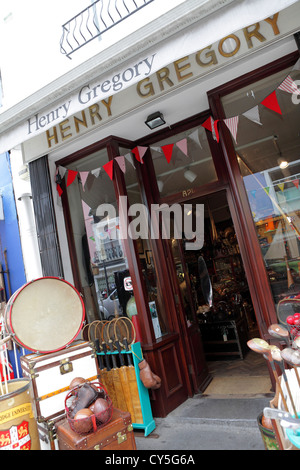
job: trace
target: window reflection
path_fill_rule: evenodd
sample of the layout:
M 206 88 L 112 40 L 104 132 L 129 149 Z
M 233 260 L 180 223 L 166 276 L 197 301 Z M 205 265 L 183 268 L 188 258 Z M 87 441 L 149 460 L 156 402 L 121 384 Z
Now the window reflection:
M 119 297 L 124 277 L 129 275 L 127 259 L 122 239 L 120 237 L 118 208 L 113 183 L 102 167 L 108 160 L 107 150 L 104 149 L 87 156 L 68 167 L 79 172 L 89 172 L 88 176 L 83 187 L 80 177 L 71 185 L 67 188 L 74 240 L 76 248 L 78 268 L 81 282 L 85 295 L 85 301 L 89 323 L 95 319 L 111 319 L 116 316 L 126 314 L 126 303 Z M 108 213 L 104 211 L 105 207 L 109 209 Z M 129 293 L 127 299 L 133 294 Z
M 148 299 L 149 310 L 152 322 L 155 338 L 157 339 L 161 337 L 165 334 L 169 333 L 168 321 L 164 304 L 165 300 L 161 290 L 160 284 L 158 280 L 157 268 L 154 261 L 152 250 L 150 233 L 148 237 L 139 237 L 137 240 L 138 253 L 141 265 L 144 283 L 145 283 Z M 142 204 L 142 200 L 136 173 L 134 166 L 134 161 L 132 160 L 133 164 L 126 167 L 125 179 L 129 205 L 137 204 Z M 121 154 L 128 152 L 126 149 L 120 149 Z
M 300 292 L 300 190 L 299 186 L 300 176 L 300 142 L 299 129 L 300 107 L 294 104 L 290 93 L 277 90 L 276 94 L 282 116 L 258 104 L 269 94 L 290 74 L 293 80 L 299 80 L 300 73 L 296 70 L 287 69 L 279 73 L 241 89 L 227 96 L 222 99 L 226 117 L 240 115 L 237 137 L 235 148 L 249 203 L 275 303 L 279 322 L 286 324 L 287 316 L 299 310 L 299 305 L 295 298 Z M 251 121 L 241 114 L 255 106 L 259 106 L 260 123 Z M 295 300 L 291 304 L 290 297 Z
M 217 180 L 216 173 L 204 127 L 200 126 L 186 131 L 158 142 L 150 147 L 154 167 L 157 178 L 158 188 L 161 196 L 168 196 L 186 190 L 195 188 L 207 183 L 212 182 Z M 169 164 L 163 152 L 162 147 L 173 143 L 172 157 Z M 184 145 L 180 144 L 184 141 Z

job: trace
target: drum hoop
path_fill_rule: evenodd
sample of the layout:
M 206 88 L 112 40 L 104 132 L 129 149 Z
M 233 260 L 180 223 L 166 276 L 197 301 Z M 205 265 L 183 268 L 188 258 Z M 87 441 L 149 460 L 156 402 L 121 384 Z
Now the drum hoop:
M 42 354 L 49 353 L 59 351 L 69 346 L 75 339 L 77 337 L 83 326 L 85 318 L 85 306 L 81 295 L 77 289 L 70 283 L 64 279 L 59 277 L 51 276 L 42 277 L 32 280 L 25 284 L 14 293 L 12 297 L 15 296 L 12 303 L 7 313 L 5 310 L 5 322 L 7 322 L 10 327 L 10 331 L 13 341 L 20 345 L 22 347 L 31 351 L 35 353 L 44 353 Z M 75 292 L 80 300 L 82 308 L 82 316 L 80 325 L 76 333 L 70 341 L 64 345 L 55 349 L 47 350 L 38 350 L 27 345 L 22 342 L 18 337 L 16 333 L 13 328 L 11 321 L 11 314 L 13 305 L 15 301 L 20 294 L 27 286 L 36 282 L 45 279 L 52 279 L 61 281 L 70 286 Z

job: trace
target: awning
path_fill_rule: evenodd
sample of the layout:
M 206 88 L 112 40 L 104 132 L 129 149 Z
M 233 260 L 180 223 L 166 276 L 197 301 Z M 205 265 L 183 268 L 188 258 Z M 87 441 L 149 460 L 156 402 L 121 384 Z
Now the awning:
M 97 69 L 107 70 L 89 83 L 84 83 L 70 93 L 66 94 L 57 102 L 55 92 L 49 93 L 47 102 L 52 104 L 38 110 L 36 106 L 30 106 L 25 111 L 26 116 L 22 122 L 17 123 L 17 119 L 12 116 L 14 109 L 8 110 L 0 115 L 0 125 L 3 129 L 0 135 L 0 153 L 10 150 L 19 144 L 38 135 L 91 105 L 133 85 L 171 63 L 181 58 L 196 52 L 241 29 L 270 17 L 288 7 L 300 1 L 298 0 L 225 0 L 202 2 L 195 16 L 183 24 L 179 19 L 176 32 L 164 39 L 162 30 L 160 42 L 133 56 L 129 59 L 121 59 L 127 55 L 123 53 L 110 58 L 110 67 L 97 63 Z M 138 44 L 130 45 L 138 50 Z M 209 7 L 219 5 L 212 11 Z M 196 22 L 197 14 L 199 18 Z

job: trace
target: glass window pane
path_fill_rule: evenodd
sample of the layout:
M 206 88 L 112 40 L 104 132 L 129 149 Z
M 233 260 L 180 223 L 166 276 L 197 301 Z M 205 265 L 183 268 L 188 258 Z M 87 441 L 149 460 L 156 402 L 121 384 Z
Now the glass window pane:
M 157 178 L 159 191 L 161 196 L 168 196 L 188 189 L 192 189 L 217 180 L 217 177 L 207 138 L 205 129 L 201 126 L 181 133 L 158 142 L 150 146 L 155 171 Z M 172 157 L 169 164 L 166 158 L 161 147 L 173 143 Z M 185 147 L 181 147 L 179 143 L 185 144 L 185 138 L 187 146 L 187 153 Z
M 123 284 L 123 278 L 129 275 L 127 259 L 123 243 L 120 237 L 118 208 L 113 183 L 102 167 L 108 161 L 107 150 L 103 149 L 84 158 L 68 167 L 79 172 L 89 172 L 88 176 L 83 187 L 83 174 L 67 188 L 74 237 L 77 255 L 77 261 L 81 282 L 86 294 L 85 300 L 89 321 L 93 316 L 93 304 L 90 298 L 94 295 L 97 303 L 98 317 L 107 319 L 125 313 L 126 306 L 119 298 L 119 284 Z M 128 298 L 133 294 L 129 293 Z
M 291 93 L 276 89 L 289 74 L 293 80 L 300 80 L 300 71 L 287 69 L 265 79 L 258 81 L 227 96 L 222 99 L 226 117 L 239 116 L 237 136 L 237 142 L 235 148 L 257 234 L 269 279 L 279 321 L 285 323 L 288 314 L 299 310 L 299 305 L 294 300 L 292 304 L 287 302 L 287 297 L 300 293 L 300 185 L 300 136 L 299 132 L 300 106 L 293 102 Z M 282 115 L 260 104 L 262 100 L 275 91 Z M 250 110 L 251 120 L 241 115 Z
M 154 331 L 155 338 L 157 339 L 170 332 L 166 312 L 164 305 L 165 301 L 164 297 L 160 288 L 156 267 L 153 259 L 152 250 L 150 239 L 150 234 L 147 233 L 146 236 L 141 236 L 137 238 L 138 252 L 142 269 L 143 277 L 148 297 L 148 303 Z M 129 206 L 136 204 L 142 204 L 142 200 L 136 173 L 134 166 L 130 164 L 126 164 L 125 180 L 128 198 Z M 125 155 L 129 151 L 121 148 L 120 151 L 120 155 Z M 138 226 L 137 225 L 136 230 L 142 230 L 142 227 Z M 134 233 L 138 236 L 138 231 Z M 139 217 L 139 213 L 137 213 L 137 218 Z M 130 225 L 131 229 L 134 225 Z

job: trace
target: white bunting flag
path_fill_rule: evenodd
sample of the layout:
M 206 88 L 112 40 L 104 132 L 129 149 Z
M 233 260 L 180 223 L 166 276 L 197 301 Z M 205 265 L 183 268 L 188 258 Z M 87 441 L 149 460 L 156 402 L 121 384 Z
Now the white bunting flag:
M 292 79 L 290 75 L 288 75 L 284 81 L 278 86 L 278 89 L 292 94 L 297 93 L 295 94 L 300 94 L 300 91 L 297 86 L 293 79 Z
M 201 149 L 203 148 L 200 141 L 198 129 L 197 129 L 191 133 L 188 137 L 196 143 Z
M 126 169 L 125 161 L 125 157 L 123 156 L 119 156 L 115 157 L 115 159 L 117 162 L 122 172 L 125 173 Z
M 135 167 L 135 165 L 132 158 L 132 154 L 131 153 L 127 153 L 124 157 L 133 167 L 134 169 Z
M 98 169 L 91 170 L 91 173 L 97 178 L 98 178 L 101 170 L 101 166 L 100 168 L 96 168 Z
M 236 139 L 237 133 L 238 128 L 239 116 L 235 116 L 235 117 L 224 119 L 224 121 L 226 125 L 230 131 L 235 141 L 235 143 L 237 143 Z
M 300 70 L 300 59 L 298 59 L 296 63 L 292 69 L 293 71 L 296 70 Z
M 163 152 L 161 147 L 151 146 L 150 145 L 150 149 L 158 153 L 163 153 Z
M 262 125 L 261 120 L 260 122 L 260 117 L 258 105 L 250 109 L 244 113 L 243 112 L 243 116 L 252 121 L 260 125 Z
M 89 174 L 89 171 L 82 171 L 84 172 L 80 172 L 80 178 L 82 183 L 82 187 L 84 191 L 85 189 L 85 185 L 87 178 Z
M 186 138 L 181 140 L 177 142 L 176 141 L 176 146 L 187 156 L 188 156 L 187 149 L 187 140 Z
M 59 173 L 62 179 L 63 179 L 67 170 L 68 169 L 61 166 L 59 166 L 58 169 L 59 169 Z

